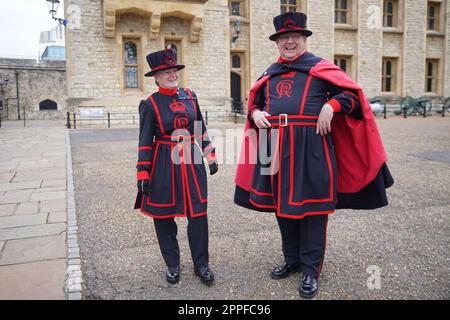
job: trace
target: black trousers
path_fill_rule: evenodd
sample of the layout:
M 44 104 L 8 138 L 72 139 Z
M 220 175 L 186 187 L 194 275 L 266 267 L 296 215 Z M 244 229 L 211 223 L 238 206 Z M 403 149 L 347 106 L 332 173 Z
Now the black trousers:
M 207 215 L 199 216 L 201 217 L 191 218 L 188 212 L 188 221 L 187 232 L 192 259 L 194 263 L 194 267 L 198 269 L 202 267 L 208 266 L 209 261 L 208 246 L 208 228 Z M 177 237 L 178 228 L 174 218 L 168 218 L 166 219 L 154 219 L 154 223 L 157 236 L 161 252 L 167 266 L 170 267 L 175 267 L 180 265 L 180 252 Z
M 328 215 L 318 215 L 314 216 L 308 216 L 301 219 L 291 219 L 276 216 L 281 233 L 282 243 L 282 249 L 286 263 L 293 265 L 299 265 L 304 275 L 314 276 L 317 280 L 320 275 L 322 264 L 324 259 L 326 244 L 326 232 Z

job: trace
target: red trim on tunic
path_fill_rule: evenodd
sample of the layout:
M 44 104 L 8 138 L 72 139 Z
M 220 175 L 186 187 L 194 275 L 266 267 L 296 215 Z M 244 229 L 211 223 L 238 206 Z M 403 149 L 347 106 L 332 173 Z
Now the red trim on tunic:
M 310 74 L 307 79 L 306 83 L 302 100 L 300 108 L 300 110 L 299 114 L 302 115 L 303 115 L 305 103 L 306 103 L 306 100 L 309 89 L 310 84 L 312 77 Z
M 308 51 L 303 51 L 299 56 L 292 60 L 287 60 L 283 58 L 280 56 L 277 61 L 279 63 L 286 63 L 290 64 L 295 61 L 297 60 L 307 52 Z
M 148 180 L 149 178 L 149 174 L 147 170 L 143 170 L 145 171 L 138 171 L 137 174 L 137 179 L 138 181 L 143 180 Z
M 157 105 L 152 96 L 149 96 L 150 100 L 154 107 L 156 114 L 160 127 L 161 133 L 164 134 L 165 134 L 164 126 L 163 126 L 161 117 L 158 106 Z
M 149 146 L 143 146 L 138 148 L 139 151 L 152 150 L 153 148 Z
M 328 211 L 324 211 L 308 212 L 299 216 L 291 214 L 276 213 L 277 215 L 278 216 L 286 218 L 297 219 L 301 219 L 308 216 L 320 215 L 324 215 L 331 214 L 335 212 L 335 210 L 326 210 Z
M 336 113 L 340 112 L 341 110 L 341 105 L 338 100 L 334 99 L 332 99 L 327 102 L 327 104 L 328 104 L 333 108 L 333 112 Z
M 137 166 L 142 165 L 150 165 L 153 163 L 151 162 L 145 161 L 147 162 L 137 162 Z
M 151 206 L 160 207 L 172 207 L 176 205 L 175 196 L 175 181 L 174 166 L 172 161 L 170 161 L 171 165 L 171 171 L 172 177 L 171 175 L 172 183 L 172 199 L 171 203 L 165 204 L 161 204 L 152 202 L 150 196 L 147 197 L 147 205 Z M 156 157 L 159 151 L 159 144 L 157 144 L 156 149 L 154 155 L 154 162 L 156 159 Z M 153 166 L 150 175 L 150 179 L 152 179 L 154 172 L 156 166 Z M 171 149 L 171 155 L 172 153 L 172 147 Z
M 273 205 L 267 205 L 259 204 L 255 202 L 251 199 L 249 199 L 249 202 L 256 207 L 267 209 L 275 209 L 277 208 Z
M 204 199 L 201 193 L 201 192 L 197 178 L 195 172 L 193 163 L 192 162 L 194 161 L 190 161 L 190 164 L 191 172 L 193 176 L 194 181 L 197 191 L 199 198 L 201 203 L 205 203 L 207 202 L 207 198 Z M 188 155 L 189 153 L 190 160 L 192 160 L 192 155 L 190 150 L 188 150 Z
M 177 94 L 178 92 L 178 88 L 169 88 L 159 87 L 159 88 L 158 92 L 164 95 L 171 96 L 173 96 Z
M 261 192 L 260 192 L 253 188 L 252 189 L 251 187 L 250 192 L 255 194 L 259 196 L 268 196 L 273 197 L 273 193 Z
M 217 161 L 217 156 L 216 158 L 215 152 L 209 152 L 211 153 L 207 154 L 207 160 L 208 162 Z
M 290 71 L 292 72 L 285 73 L 281 75 L 281 78 L 291 78 L 295 77 L 295 76 L 297 72 L 295 71 Z

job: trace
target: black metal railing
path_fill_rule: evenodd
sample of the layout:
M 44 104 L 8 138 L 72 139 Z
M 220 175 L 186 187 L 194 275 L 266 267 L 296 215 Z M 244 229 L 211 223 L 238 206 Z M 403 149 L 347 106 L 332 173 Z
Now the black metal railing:
M 123 112 L 107 112 L 101 116 L 85 116 L 75 112 L 67 112 L 66 120 L 68 129 L 77 129 L 77 124 L 78 128 L 87 122 L 96 124 L 97 123 L 101 124 L 104 123 L 106 128 L 111 128 L 113 124 L 117 125 L 130 124 L 134 125 L 138 123 L 139 119 L 139 113 Z M 127 121 L 127 124 L 122 122 Z
M 95 123 L 105 123 L 105 127 L 110 128 L 114 125 L 122 125 L 131 124 L 135 125 L 138 124 L 139 118 L 139 114 L 130 112 L 108 112 L 101 116 L 91 116 L 91 117 L 80 115 L 80 113 L 74 112 L 66 112 L 66 125 L 68 129 L 76 129 L 86 122 Z M 204 115 L 204 119 L 207 126 L 208 122 L 208 111 L 206 110 Z M 118 121 L 122 121 L 122 123 L 117 123 Z M 127 123 L 123 123 L 123 121 L 128 121 Z

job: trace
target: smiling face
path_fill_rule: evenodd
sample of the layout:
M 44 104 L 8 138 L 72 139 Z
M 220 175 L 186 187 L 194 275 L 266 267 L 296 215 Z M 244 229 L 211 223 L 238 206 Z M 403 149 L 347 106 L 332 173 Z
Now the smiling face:
M 158 84 L 161 87 L 169 89 L 177 88 L 178 86 L 179 79 L 178 70 L 177 68 L 170 68 L 157 72 L 154 76 L 155 80 Z
M 279 36 L 276 40 L 277 46 L 280 54 L 283 59 L 290 61 L 296 58 L 305 50 L 306 46 L 306 37 L 302 33 L 296 32 L 289 32 L 291 33 L 286 33 Z

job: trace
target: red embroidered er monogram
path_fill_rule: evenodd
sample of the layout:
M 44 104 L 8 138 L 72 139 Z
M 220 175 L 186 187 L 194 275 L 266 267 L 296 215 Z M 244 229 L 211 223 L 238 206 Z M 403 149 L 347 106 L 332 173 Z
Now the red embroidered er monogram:
M 278 94 L 278 98 L 280 98 L 284 96 L 291 98 L 293 83 L 294 85 L 294 81 L 290 80 L 283 80 L 279 82 L 276 87 L 276 90 Z
M 174 129 L 187 129 L 188 127 L 188 116 L 185 114 L 179 114 L 174 118 L 174 122 L 173 123 Z
M 181 111 L 185 111 L 186 110 L 186 106 L 181 102 L 174 99 L 172 104 L 170 104 L 170 107 L 173 112 Z

